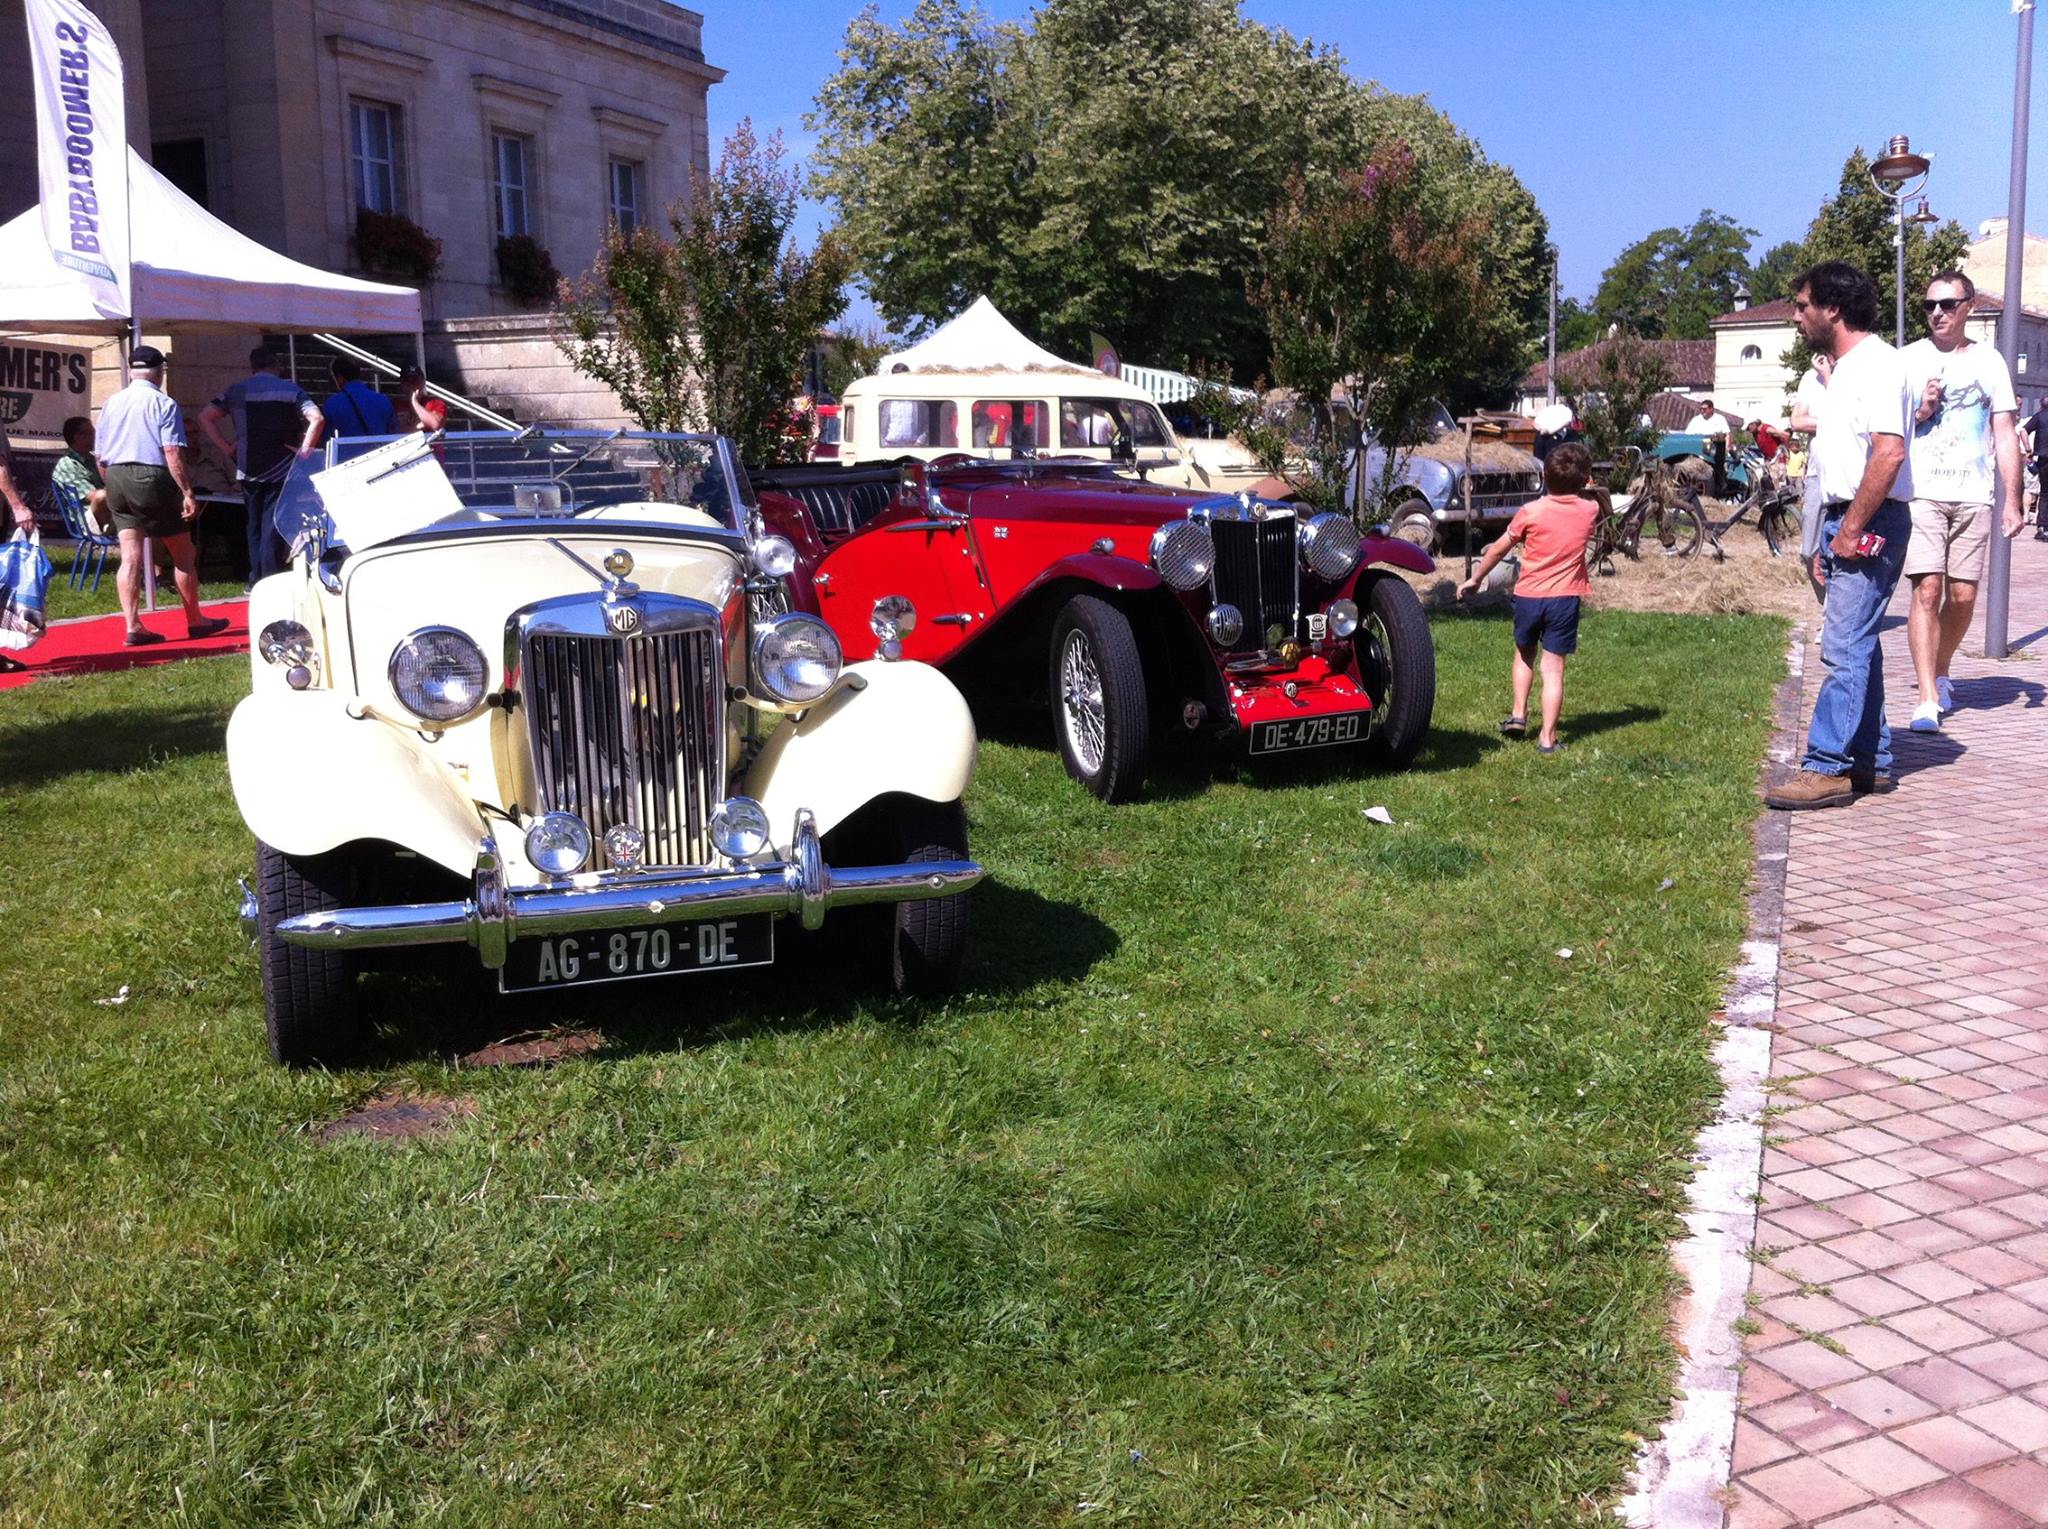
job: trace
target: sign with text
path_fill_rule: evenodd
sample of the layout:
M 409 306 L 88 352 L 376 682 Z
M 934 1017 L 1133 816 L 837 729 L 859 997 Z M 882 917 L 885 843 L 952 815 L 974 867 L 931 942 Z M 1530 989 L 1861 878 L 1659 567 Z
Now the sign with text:
M 125 116 L 125 88 L 121 58 L 103 22 L 77 0 L 25 0 L 36 109 L 41 216 L 46 239 L 55 262 L 85 278 L 100 314 L 111 319 L 131 316 L 128 211 L 128 149 Z
M 15 444 L 62 444 L 61 428 L 65 418 L 91 414 L 92 352 L 85 348 L 20 341 L 0 341 L 0 426 Z

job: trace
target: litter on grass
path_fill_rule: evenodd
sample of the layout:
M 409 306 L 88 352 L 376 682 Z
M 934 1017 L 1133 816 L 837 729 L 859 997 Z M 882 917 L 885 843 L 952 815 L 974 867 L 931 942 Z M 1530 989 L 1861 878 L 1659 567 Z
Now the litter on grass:
M 1569 947 L 1562 947 L 1555 952 L 1558 957 L 1562 959 L 1568 960 L 1572 958 L 1574 953 L 1573 949 Z
M 130 987 L 124 983 L 115 994 L 109 997 L 101 998 L 94 1000 L 100 1006 L 118 1006 L 124 1004 L 128 1000 L 130 993 Z
M 1388 810 L 1384 806 L 1376 805 L 1362 810 L 1362 815 L 1370 821 L 1385 825 L 1392 825 L 1394 820 Z

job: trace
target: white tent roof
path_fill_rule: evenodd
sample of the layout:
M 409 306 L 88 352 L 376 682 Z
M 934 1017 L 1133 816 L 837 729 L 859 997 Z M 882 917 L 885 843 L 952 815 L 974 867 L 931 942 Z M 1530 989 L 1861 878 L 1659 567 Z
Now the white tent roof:
M 198 206 L 129 148 L 133 298 L 136 315 L 151 332 L 179 334 L 265 330 L 416 334 L 422 322 L 417 290 L 351 278 L 297 262 L 242 235 Z M 0 228 L 0 329 L 18 332 L 125 333 L 128 316 L 100 312 L 82 279 L 56 264 L 49 253 L 38 208 L 33 207 Z
M 1043 370 L 1090 373 L 1093 369 L 1058 357 L 1029 341 L 1001 313 L 985 295 L 918 344 L 883 358 L 877 373 L 886 376 L 900 367 L 913 372 L 1011 372 Z

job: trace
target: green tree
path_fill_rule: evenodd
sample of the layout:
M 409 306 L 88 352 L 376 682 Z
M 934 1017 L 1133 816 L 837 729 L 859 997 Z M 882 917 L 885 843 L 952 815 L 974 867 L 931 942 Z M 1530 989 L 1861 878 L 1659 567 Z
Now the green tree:
M 841 396 L 850 382 L 873 373 L 881 360 L 891 349 L 889 340 L 879 326 L 869 322 L 843 328 L 823 338 L 823 381 L 826 392 L 835 398 Z
M 1498 297 L 1487 278 L 1483 253 L 1494 232 L 1486 222 L 1460 207 L 1402 140 L 1379 145 L 1364 165 L 1325 188 L 1298 176 L 1268 225 L 1265 270 L 1252 294 L 1271 329 L 1276 376 L 1296 393 L 1310 420 L 1308 475 L 1295 479 L 1307 498 L 1328 508 L 1341 502 L 1346 426 L 1362 426 L 1371 439 L 1408 444 L 1424 408 L 1483 360 L 1498 329 Z M 1375 502 L 1398 470 L 1398 451 L 1386 452 L 1383 481 L 1367 488 Z M 1333 410 L 1332 397 L 1343 400 L 1348 422 Z
M 982 292 L 1042 344 L 1079 356 L 1092 328 L 1108 334 L 1131 360 L 1162 366 L 1217 360 L 1245 379 L 1267 368 L 1271 349 L 1261 316 L 1244 299 L 1258 275 L 1267 219 L 1295 175 L 1326 187 L 1380 142 L 1400 137 L 1451 198 L 1490 217 L 1500 235 L 1485 256 L 1513 325 L 1490 335 L 1481 386 L 1510 388 L 1530 334 L 1541 334 L 1546 227 L 1531 195 L 1429 104 L 1352 81 L 1336 53 L 1243 18 L 1236 0 L 1046 0 L 1027 27 L 994 23 L 964 0 L 920 0 L 904 23 L 887 26 L 871 4 L 847 28 L 839 70 L 823 84 L 808 123 L 822 138 L 812 190 L 832 202 L 879 311 L 890 326 L 910 331 L 951 316 Z
M 1586 434 L 1586 444 L 1595 461 L 1609 463 L 1608 488 L 1619 491 L 1625 488 L 1638 458 L 1653 448 L 1660 432 L 1646 422 L 1649 401 L 1669 384 L 1669 370 L 1660 348 L 1625 330 L 1609 338 L 1583 367 L 1561 372 L 1560 387 L 1566 389 Z
M 1747 255 L 1756 232 L 1715 211 L 1704 210 L 1689 228 L 1663 228 L 1627 247 L 1604 274 L 1592 306 L 1603 327 L 1615 324 L 1645 338 L 1698 339 L 1710 336 L 1710 320 L 1734 307 L 1737 288 L 1747 283 L 1750 272 Z
M 1891 204 L 1870 182 L 1868 157 L 1858 146 L 1845 161 L 1836 194 L 1824 201 L 1807 233 L 1801 250 L 1800 269 L 1831 260 L 1842 260 L 1861 268 L 1879 288 L 1879 333 L 1891 337 L 1895 327 L 1896 223 Z M 1908 223 L 1906 231 L 1907 341 L 1927 335 L 1925 317 L 1916 301 L 1934 272 L 1959 265 L 1970 243 L 1967 233 L 1954 219 L 1934 229 Z
M 843 310 L 851 260 L 838 234 L 828 231 L 808 254 L 789 240 L 799 194 L 796 175 L 784 167 L 780 134 L 760 144 L 745 119 L 727 141 L 715 172 L 695 177 L 691 197 L 669 210 L 672 239 L 648 229 L 607 233 L 592 270 L 569 288 L 558 318 L 557 340 L 577 370 L 609 386 L 644 429 L 662 431 L 715 429 L 729 436 L 746 462 L 800 461 L 805 445 L 787 428 L 806 348 Z
M 1752 302 L 1758 305 L 1791 297 L 1793 280 L 1803 268 L 1803 243 L 1789 240 L 1773 246 L 1753 267 L 1749 281 Z
M 1560 355 L 1591 345 L 1601 336 L 1606 327 L 1589 305 L 1574 297 L 1564 297 L 1558 303 L 1557 324 L 1557 348 Z

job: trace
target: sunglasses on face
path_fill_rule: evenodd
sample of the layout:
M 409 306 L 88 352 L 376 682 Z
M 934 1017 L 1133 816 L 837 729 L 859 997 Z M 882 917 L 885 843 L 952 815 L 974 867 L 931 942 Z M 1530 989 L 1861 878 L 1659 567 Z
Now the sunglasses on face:
M 1945 313 L 1952 313 L 1963 307 L 1970 299 L 1962 297 L 1926 298 L 1922 303 L 1923 311 L 1930 315 L 1938 311 Z

